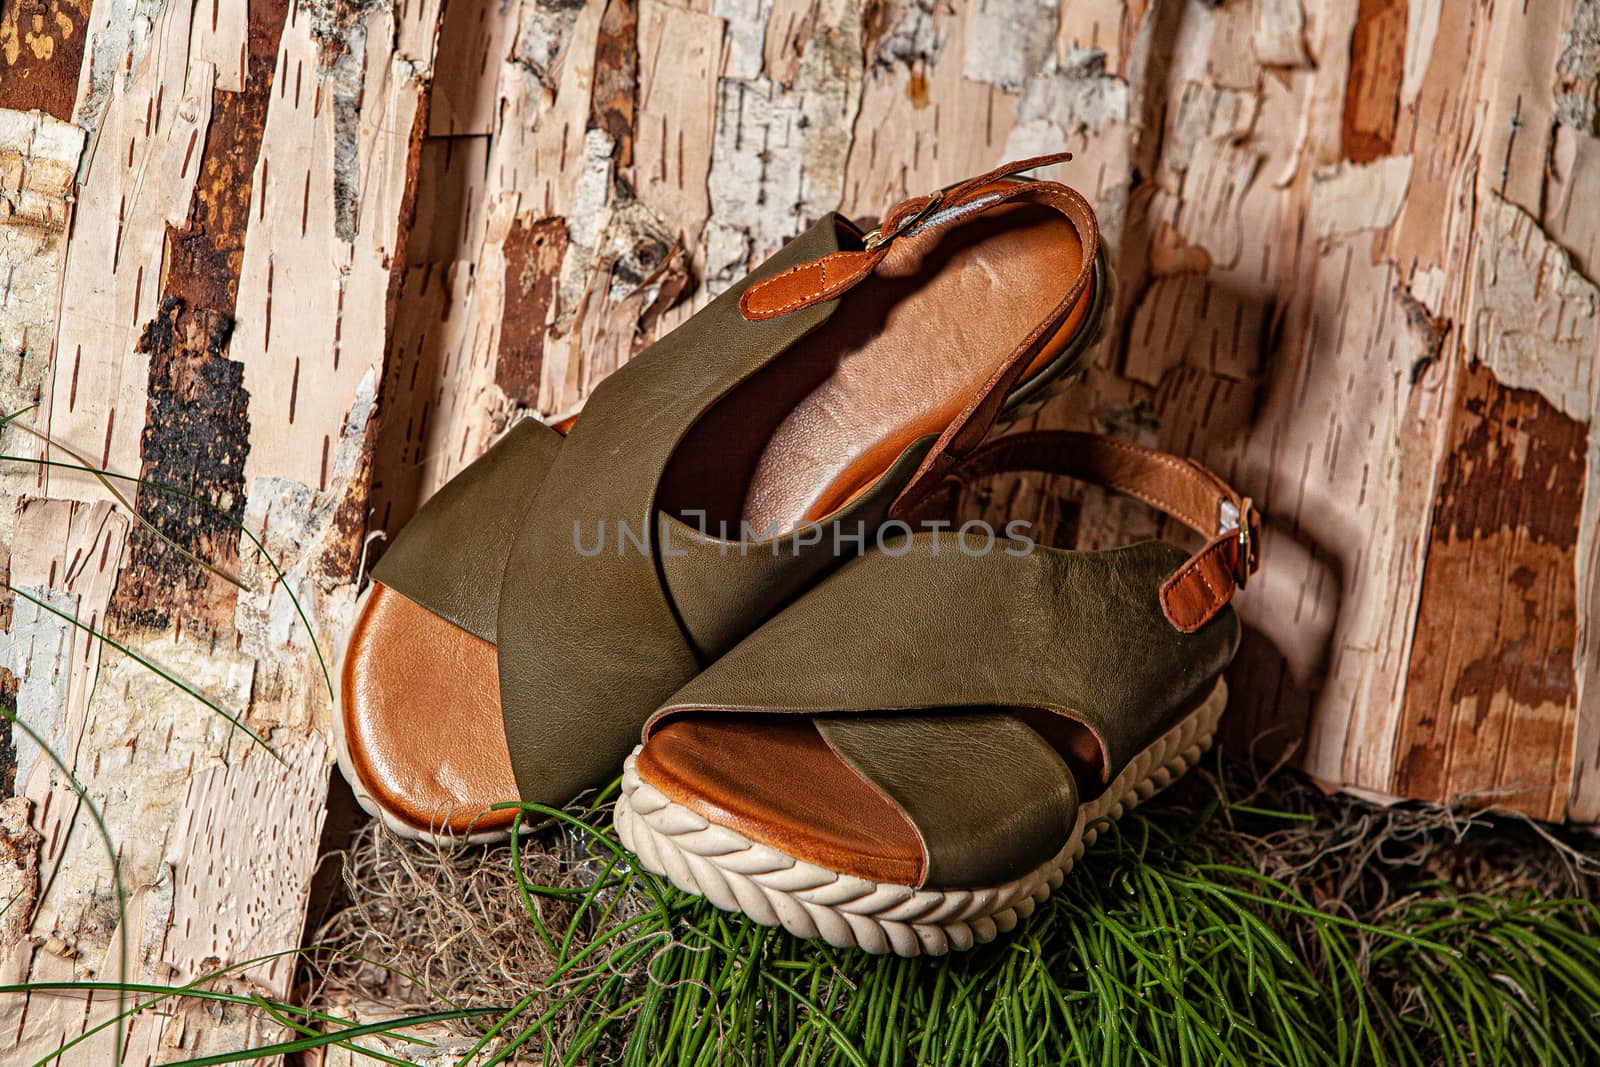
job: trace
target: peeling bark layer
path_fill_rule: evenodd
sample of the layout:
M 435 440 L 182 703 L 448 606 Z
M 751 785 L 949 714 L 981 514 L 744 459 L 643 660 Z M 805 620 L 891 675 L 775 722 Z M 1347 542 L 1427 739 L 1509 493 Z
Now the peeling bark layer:
M 1392 151 L 1401 102 L 1401 83 L 1404 73 L 1408 0 L 1361 0 L 1352 34 L 1349 81 L 1345 103 L 1342 142 L 1343 155 L 1354 162 L 1367 163 L 1389 155 Z
M 537 406 L 545 332 L 554 308 L 560 268 L 566 248 L 566 225 L 558 218 L 527 222 L 519 218 L 514 221 L 504 243 L 506 274 L 499 355 L 495 365 L 495 383 L 508 397 L 527 407 Z
M 1459 792 L 1556 820 L 1563 816 L 1571 770 L 1578 681 L 1572 668 L 1577 638 L 1576 556 L 1586 477 L 1588 426 L 1564 415 L 1535 391 L 1505 388 L 1481 365 L 1464 375 L 1436 497 L 1398 750 L 1395 792 L 1413 797 Z
M 619 169 L 632 165 L 635 112 L 637 104 L 639 54 L 638 33 L 638 12 L 636 0 L 608 0 L 600 24 L 594 59 L 594 86 L 591 99 L 590 127 L 604 131 L 614 146 L 614 159 Z
M 144 480 L 181 489 L 186 496 L 145 488 L 137 494 L 140 511 L 163 537 L 142 526 L 135 532 L 111 610 L 119 628 L 164 629 L 174 622 L 174 605 L 189 600 L 181 623 L 214 632 L 232 622 L 232 587 L 216 580 L 171 546 L 175 543 L 230 573 L 237 568 L 240 521 L 245 508 L 244 463 L 249 445 L 248 397 L 243 388 L 243 367 L 225 357 L 234 322 L 213 309 L 187 309 L 179 297 L 169 296 L 139 342 L 139 351 L 150 357 L 149 408 L 142 443 Z M 187 497 L 196 497 L 218 509 L 210 511 Z
M 209 124 L 194 164 L 198 176 L 187 221 L 167 234 L 165 274 L 158 316 L 146 326 L 137 350 L 150 357 L 149 405 L 141 441 L 144 480 L 176 487 L 216 507 L 221 515 L 160 489 L 140 488 L 136 503 L 162 535 L 225 570 L 236 570 L 245 494 L 244 468 L 250 445 L 247 395 L 241 366 L 228 358 L 251 198 L 287 3 L 258 1 L 250 5 L 243 90 L 213 89 Z M 143 527 L 135 532 L 112 611 L 120 624 L 161 630 L 172 622 L 198 624 L 211 634 L 229 626 L 234 605 L 233 588 L 200 571 L 168 542 Z

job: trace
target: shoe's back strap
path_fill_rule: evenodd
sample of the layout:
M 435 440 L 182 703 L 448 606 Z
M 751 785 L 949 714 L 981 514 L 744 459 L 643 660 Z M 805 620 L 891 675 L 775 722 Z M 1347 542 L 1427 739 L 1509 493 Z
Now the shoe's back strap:
M 1161 585 L 1160 599 L 1166 618 L 1181 632 L 1192 633 L 1211 619 L 1258 568 L 1259 517 L 1252 503 L 1201 464 L 1107 435 L 1070 431 L 1037 431 L 1004 436 L 985 443 L 966 457 L 905 515 L 911 522 L 950 513 L 964 484 L 1000 473 L 1030 471 L 1058 474 L 1121 491 L 1175 518 L 1208 539 L 1204 545 Z
M 1022 172 L 1072 160 L 1069 151 L 1010 162 L 982 175 L 928 195 L 909 198 L 889 211 L 879 228 L 864 236 L 862 248 L 840 250 L 803 263 L 749 286 L 739 300 L 740 311 L 748 320 L 757 321 L 779 317 L 839 296 L 870 276 L 886 255 L 895 239 L 945 215 L 974 210 L 1003 198 L 995 194 L 994 184 Z M 1060 211 L 1068 217 L 1086 241 L 1085 263 L 1093 261 L 1098 230 L 1092 207 L 1077 192 L 1057 183 L 1033 181 L 1007 195 L 1023 193 Z

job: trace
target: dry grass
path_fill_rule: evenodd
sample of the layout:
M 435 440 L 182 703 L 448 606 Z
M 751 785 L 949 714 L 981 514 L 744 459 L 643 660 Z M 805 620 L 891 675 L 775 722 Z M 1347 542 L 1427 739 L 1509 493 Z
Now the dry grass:
M 397 837 L 372 819 L 361 827 L 349 849 L 339 856 L 348 903 L 325 923 L 312 940 L 333 950 L 317 957 L 326 990 L 354 993 L 359 999 L 407 1010 L 427 1001 L 420 989 L 430 990 L 436 999 L 463 1006 L 501 1006 L 526 998 L 537 1008 L 548 1000 L 544 986 L 559 963 L 559 947 L 539 935 L 539 927 L 530 921 L 510 845 L 446 849 Z M 603 864 L 592 855 L 581 831 L 562 824 L 539 833 L 521 852 L 521 876 L 528 884 L 572 891 L 572 900 L 555 893 L 535 894 L 530 901 L 545 930 L 565 930 L 583 905 L 582 894 L 603 876 Z M 632 918 L 642 910 L 638 899 L 620 901 L 618 919 Z M 482 1030 L 464 1022 L 459 1032 L 476 1034 Z

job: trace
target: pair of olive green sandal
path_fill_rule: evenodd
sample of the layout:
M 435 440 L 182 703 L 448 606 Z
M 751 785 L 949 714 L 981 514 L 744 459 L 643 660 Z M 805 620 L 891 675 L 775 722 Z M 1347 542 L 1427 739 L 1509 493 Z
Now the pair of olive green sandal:
M 908 955 L 969 947 L 1011 927 L 1057 884 L 1105 816 L 1115 817 L 1183 771 L 1208 743 L 1227 696 L 1220 676 L 1239 640 L 1230 598 L 1256 567 L 1251 505 L 1198 464 L 1107 437 L 1054 431 L 989 437 L 1077 375 L 1100 333 L 1111 299 L 1094 213 L 1076 191 L 1020 174 L 1064 156 L 1023 161 L 897 206 L 871 234 L 832 214 L 609 378 L 561 429 L 526 419 L 425 504 L 375 567 L 342 658 L 335 734 L 340 765 L 363 807 L 403 835 L 440 841 L 492 841 L 510 832 L 513 800 L 560 805 L 623 774 L 615 828 L 642 865 L 722 907 L 830 944 Z M 1206 543 L 1193 555 L 1161 541 L 1094 553 L 1057 550 L 966 522 L 958 514 L 964 485 L 1015 469 L 1063 474 L 1129 493 L 1199 531 Z

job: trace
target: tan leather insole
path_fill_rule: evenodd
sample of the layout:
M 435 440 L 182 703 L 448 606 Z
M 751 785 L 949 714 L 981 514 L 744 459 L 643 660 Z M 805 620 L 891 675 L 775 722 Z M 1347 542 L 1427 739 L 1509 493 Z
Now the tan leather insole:
M 720 519 L 779 531 L 828 514 L 873 481 L 914 439 L 943 430 L 1001 364 L 1053 310 L 1084 267 L 1081 242 L 1072 226 L 1058 212 L 1020 203 L 979 217 L 941 234 L 938 228 L 897 241 L 876 272 L 849 294 L 833 317 L 789 355 L 774 361 L 706 413 L 680 446 L 662 482 L 661 507 L 670 511 L 704 511 L 713 530 Z M 505 827 L 515 813 L 484 811 L 518 796 L 504 735 L 494 648 L 391 589 L 375 583 L 347 646 L 342 677 L 342 725 L 353 769 L 367 792 L 387 811 L 419 828 L 454 834 Z M 1061 325 L 1043 340 L 1029 367 L 1042 366 L 1068 343 L 1085 318 L 1094 294 L 1086 292 Z
M 869 870 L 874 881 L 914 886 L 922 880 L 924 861 L 917 833 L 901 811 L 852 771 L 827 745 L 809 718 L 769 716 L 760 718 L 716 717 L 670 720 L 656 729 L 639 755 L 638 773 L 671 799 L 748 838 L 837 871 Z
M 918 437 L 942 432 L 972 399 L 978 389 L 1051 313 L 1084 267 L 1082 246 L 1074 227 L 1058 212 L 1028 202 L 997 209 L 949 230 L 938 227 L 896 241 L 872 277 L 852 289 L 837 311 L 792 354 L 769 364 L 704 415 L 679 446 L 662 481 L 661 508 L 717 531 L 722 523 L 778 533 L 831 513 L 869 485 Z M 1041 339 L 1035 367 L 1060 352 L 1079 328 L 1091 302 L 1086 296 L 1051 335 Z

